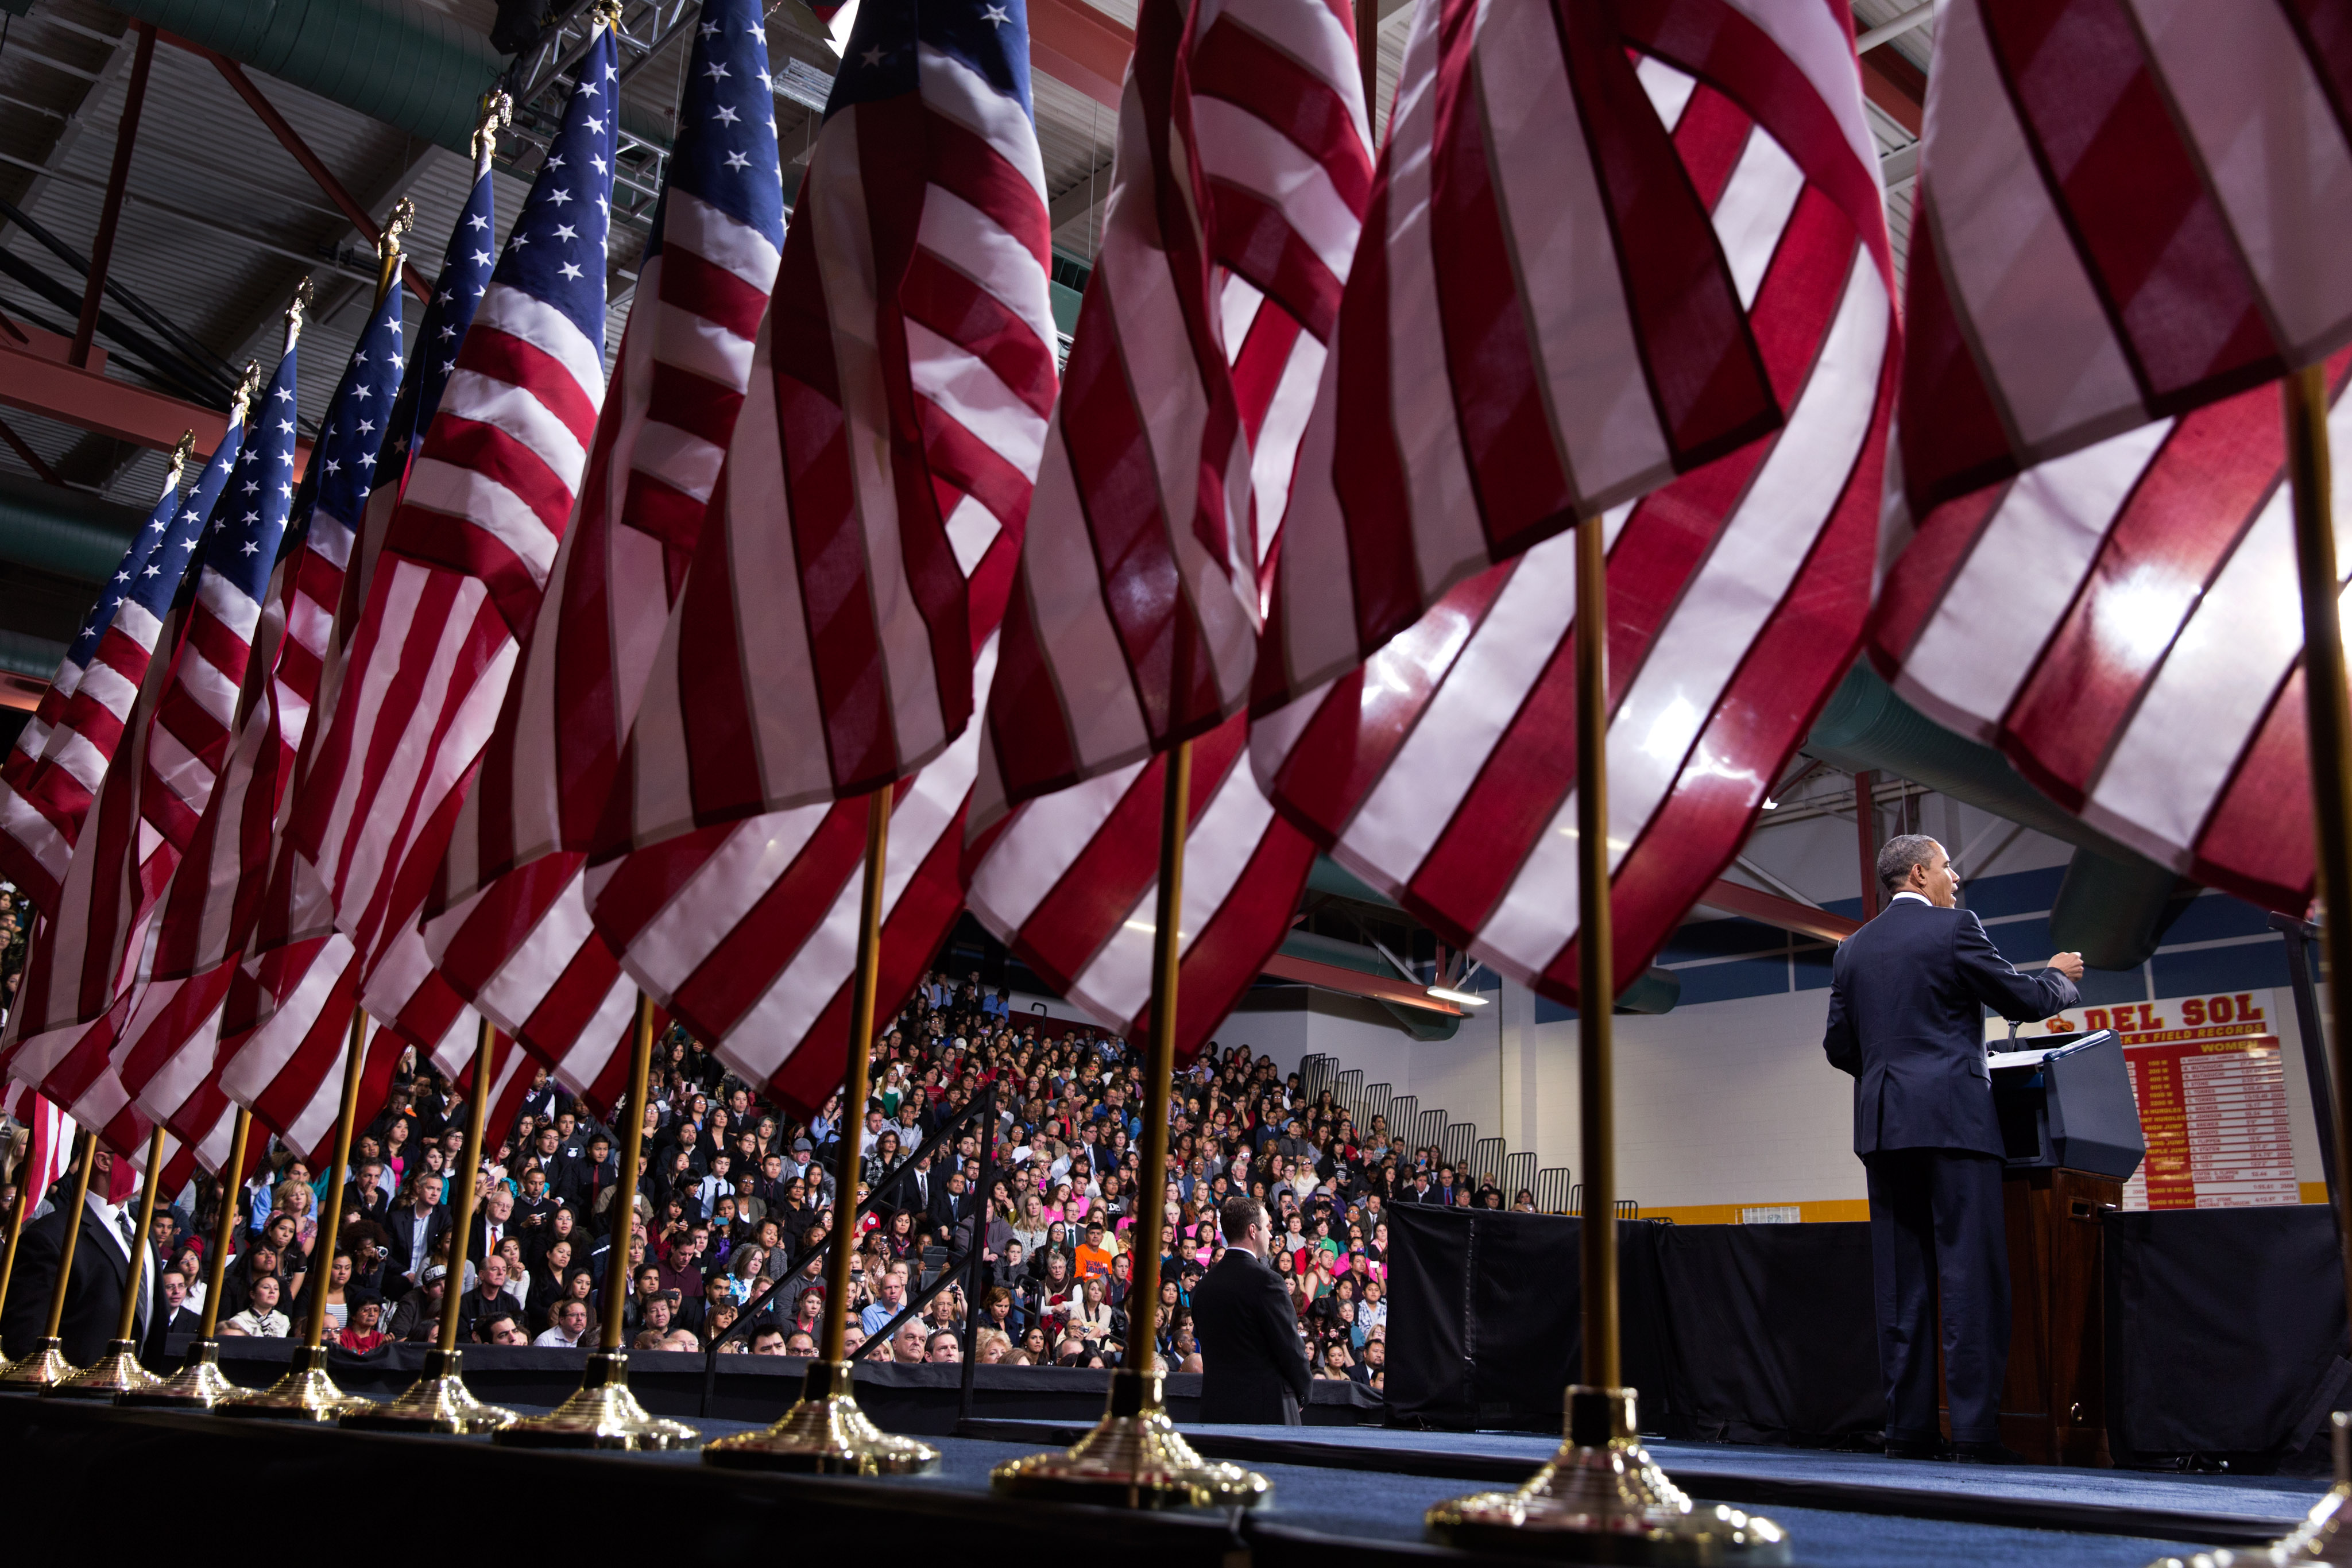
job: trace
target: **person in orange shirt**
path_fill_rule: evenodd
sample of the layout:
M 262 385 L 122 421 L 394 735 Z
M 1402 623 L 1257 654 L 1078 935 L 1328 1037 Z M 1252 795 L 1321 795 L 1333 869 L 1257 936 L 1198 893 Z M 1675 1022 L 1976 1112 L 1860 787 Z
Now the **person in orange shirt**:
M 1108 1281 L 1112 1260 L 1117 1254 L 1106 1242 L 1105 1228 L 1100 1220 L 1093 1220 L 1087 1223 L 1084 1241 L 1076 1250 L 1076 1274 L 1081 1281 L 1098 1274 Z

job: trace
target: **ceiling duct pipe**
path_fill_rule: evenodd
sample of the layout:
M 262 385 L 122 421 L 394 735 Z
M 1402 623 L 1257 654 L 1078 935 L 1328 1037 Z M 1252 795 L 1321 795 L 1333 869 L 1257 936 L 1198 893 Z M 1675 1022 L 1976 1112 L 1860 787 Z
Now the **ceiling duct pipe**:
M 479 100 L 507 65 L 488 37 L 444 10 L 416 0 L 120 0 L 115 8 L 167 33 L 459 153 L 467 153 L 479 114 Z
M 147 512 L 105 501 L 89 492 L 61 486 L 42 485 L 10 476 L 0 476 L 0 560 L 96 587 L 115 571 L 131 538 L 147 522 Z
M 2051 912 L 2052 937 L 2059 949 L 2079 951 L 2091 967 L 2116 971 L 2137 967 L 2155 951 L 2182 883 L 2176 873 L 2094 829 L 2034 789 L 1997 750 L 1947 730 L 1902 700 L 1867 664 L 1857 664 L 1835 692 L 1801 747 L 1804 754 L 1847 771 L 1883 770 L 2076 847 Z

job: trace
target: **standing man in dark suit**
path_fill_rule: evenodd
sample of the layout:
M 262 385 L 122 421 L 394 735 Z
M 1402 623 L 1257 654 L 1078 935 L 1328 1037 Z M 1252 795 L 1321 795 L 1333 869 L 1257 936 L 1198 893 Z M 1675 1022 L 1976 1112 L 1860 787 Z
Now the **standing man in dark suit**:
M 7 1355 L 15 1359 L 28 1354 L 43 1336 L 56 1283 L 67 1224 L 72 1219 L 79 1225 L 59 1332 L 60 1351 L 78 1368 L 96 1364 L 117 1332 L 134 1245 L 145 1255 L 140 1283 L 141 1302 L 134 1323 L 132 1344 L 141 1343 L 150 1319 L 156 1267 L 149 1239 L 136 1235 L 135 1207 L 110 1203 L 104 1195 L 114 1156 L 102 1148 L 96 1151 L 92 1185 L 79 1217 L 69 1216 L 62 1206 L 72 1197 L 70 1182 L 56 1188 L 57 1208 L 26 1226 L 19 1249 L 0 1336 Z
M 1981 1009 L 2021 1022 L 2046 1019 L 2077 1004 L 2081 955 L 2059 953 L 2039 975 L 2020 974 L 1999 954 L 1974 914 L 1955 907 L 1959 883 L 1943 846 L 1925 835 L 1900 835 L 1881 849 L 1875 869 L 1889 900 L 1885 910 L 1843 944 L 1835 956 L 1824 1048 L 1832 1065 L 1854 1077 L 1854 1150 L 1865 1164 L 1871 1212 L 1875 1309 L 1887 1405 L 1886 1451 L 1893 1458 L 1935 1458 L 1944 1453 L 1937 1415 L 1935 1327 L 1940 1308 L 1943 1361 L 1955 1458 L 1981 1462 L 2020 1462 L 2000 1439 L 1999 1408 L 2008 1354 L 2011 1311 L 2001 1186 L 2003 1144 L 1991 1096 Z
M 1227 1250 L 1192 1290 L 1191 1302 L 1204 1372 L 1199 1419 L 1204 1422 L 1300 1425 L 1300 1409 L 1307 1400 L 1311 1374 L 1288 1292 L 1266 1260 L 1274 1242 L 1272 1221 L 1262 1203 L 1241 1195 L 1225 1200 L 1221 1213 Z

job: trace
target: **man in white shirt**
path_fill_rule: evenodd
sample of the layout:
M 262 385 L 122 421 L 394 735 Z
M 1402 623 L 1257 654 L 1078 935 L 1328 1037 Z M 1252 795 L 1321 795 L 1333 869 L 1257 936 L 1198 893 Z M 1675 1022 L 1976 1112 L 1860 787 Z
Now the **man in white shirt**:
M 575 1299 L 568 1299 L 559 1305 L 551 1326 L 532 1343 L 539 1347 L 576 1348 L 581 1344 L 587 1330 L 588 1317 L 586 1302 Z

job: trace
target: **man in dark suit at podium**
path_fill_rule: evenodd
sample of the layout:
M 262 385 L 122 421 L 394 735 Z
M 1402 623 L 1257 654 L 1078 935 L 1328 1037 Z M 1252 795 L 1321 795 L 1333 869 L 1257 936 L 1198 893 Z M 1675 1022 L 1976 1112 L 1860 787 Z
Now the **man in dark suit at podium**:
M 1203 1422 L 1299 1425 L 1312 1376 L 1287 1290 L 1266 1260 L 1274 1241 L 1271 1219 L 1262 1204 L 1248 1197 L 1234 1197 L 1223 1203 L 1221 1218 L 1228 1249 L 1192 1290 L 1191 1300 L 1195 1332 L 1204 1364 L 1199 1419 Z
M 1955 1458 L 1994 1464 L 2021 1461 L 2000 1440 L 1999 1408 L 2008 1354 L 2011 1311 L 2001 1189 L 2003 1145 L 1991 1094 L 1982 1019 L 1984 1007 L 2016 1021 L 2042 1020 L 2076 1004 L 2081 956 L 2062 952 L 2038 975 L 2021 974 L 2000 956 L 1975 914 L 1955 907 L 1959 883 L 1943 846 L 1925 835 L 1900 835 L 1882 847 L 1875 868 L 1888 902 L 1884 911 L 1842 945 L 1835 957 L 1824 1049 L 1832 1065 L 1854 1077 L 1854 1148 L 1868 1170 L 1876 1318 L 1887 1403 L 1886 1453 L 1895 1458 L 1940 1458 L 1934 1333 L 1940 1306 L 1944 1368 Z

